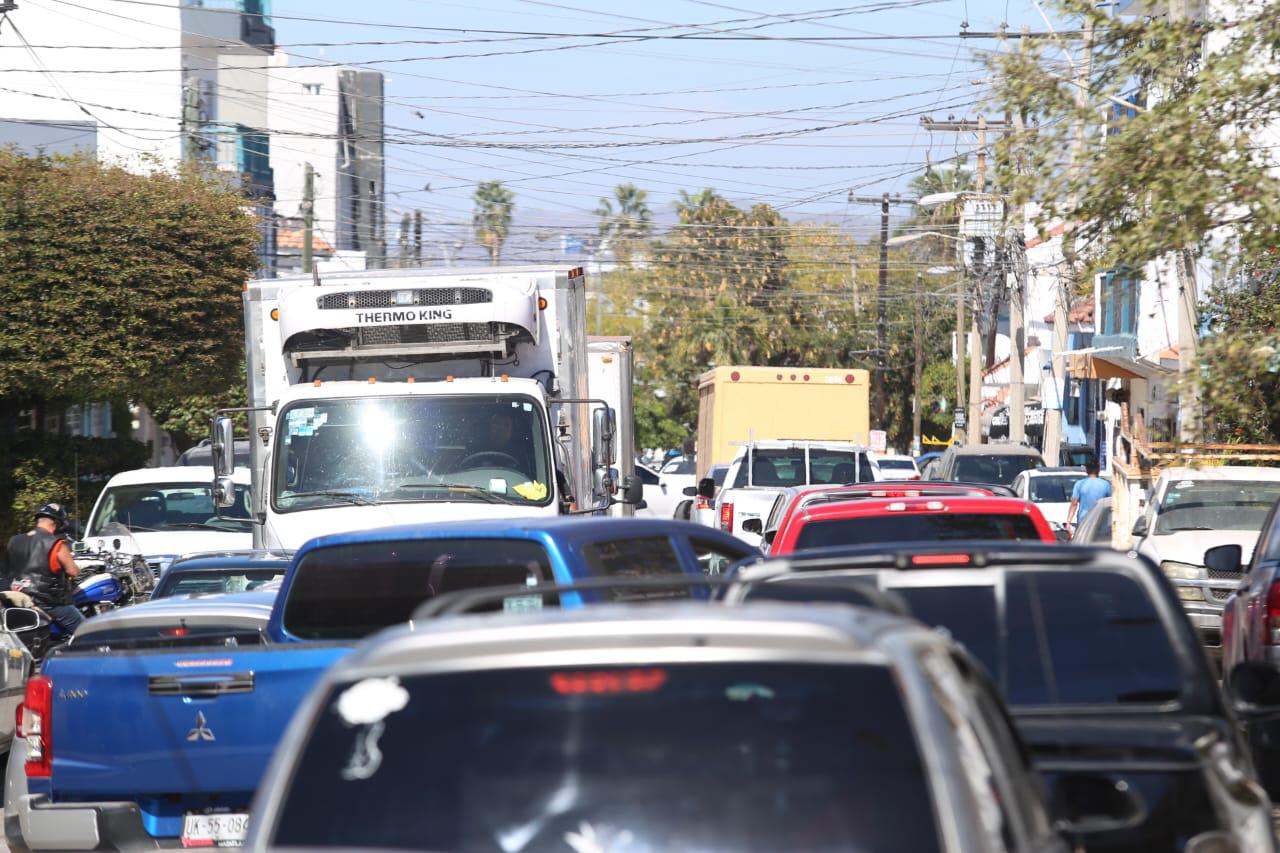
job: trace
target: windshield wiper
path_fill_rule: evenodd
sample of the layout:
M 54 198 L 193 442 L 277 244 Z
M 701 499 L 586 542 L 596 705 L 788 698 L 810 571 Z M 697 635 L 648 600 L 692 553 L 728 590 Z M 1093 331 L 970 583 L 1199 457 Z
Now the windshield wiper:
M 1166 528 L 1166 532 L 1199 531 L 1209 531 L 1221 529 L 1210 526 L 1173 526 Z
M 364 506 L 373 506 L 377 503 L 356 492 L 341 490 L 315 490 L 313 491 L 297 492 L 280 496 L 284 498 L 323 497 L 331 497 L 340 499 L 352 504 Z
M 407 481 L 397 484 L 396 489 L 439 489 L 471 495 L 485 502 L 503 504 L 512 504 L 517 502 L 484 488 L 468 484 L 460 484 L 432 481 Z
M 162 526 L 162 529 L 191 529 L 214 530 L 226 532 L 228 528 L 222 526 L 198 522 L 185 522 L 181 523 L 167 523 Z

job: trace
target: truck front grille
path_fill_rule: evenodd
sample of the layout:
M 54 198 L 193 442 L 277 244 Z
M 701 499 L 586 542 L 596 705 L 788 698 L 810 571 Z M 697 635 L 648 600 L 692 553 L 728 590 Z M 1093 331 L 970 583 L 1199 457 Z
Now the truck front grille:
M 501 338 L 500 323 L 444 323 L 440 324 L 407 324 L 360 328 L 358 332 L 358 346 L 365 347 L 401 344 L 436 343 L 445 343 L 469 341 L 482 342 L 496 342 Z
M 364 290 L 326 294 L 317 298 L 317 305 L 321 310 L 376 308 L 412 305 L 419 306 L 466 305 L 492 303 L 492 292 L 486 288 L 466 287 L 457 288 L 438 287 L 434 288 L 391 290 Z M 397 301 L 398 293 L 412 293 L 412 302 Z

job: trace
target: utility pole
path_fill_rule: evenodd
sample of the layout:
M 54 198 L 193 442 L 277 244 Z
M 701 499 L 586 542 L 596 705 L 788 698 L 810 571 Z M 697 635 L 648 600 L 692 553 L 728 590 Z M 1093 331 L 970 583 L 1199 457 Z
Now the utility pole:
M 977 273 L 972 278 L 974 297 L 974 308 L 969 328 L 969 376 L 967 421 L 965 443 L 971 445 L 981 443 L 981 331 L 980 327 L 981 309 L 984 303 L 982 281 L 985 252 L 984 237 L 974 237 L 974 265 Z M 977 138 L 975 185 L 977 194 L 985 194 L 987 165 L 987 131 L 994 129 L 1007 130 L 1008 121 L 988 121 L 983 114 L 975 119 L 952 119 L 938 121 L 929 116 L 922 117 L 921 124 L 925 130 L 960 133 L 975 133 Z M 963 303 L 966 288 L 961 284 L 957 298 L 957 337 L 963 334 Z M 963 389 L 958 377 L 957 385 L 958 397 L 957 406 L 963 405 Z M 961 371 L 963 366 L 958 358 L 957 371 Z
M 422 241 L 423 219 L 421 210 L 415 210 L 413 216 L 413 258 L 415 267 L 421 267 L 423 262 L 422 259 Z
M 889 212 L 891 204 L 914 204 L 919 200 L 885 193 L 880 196 L 860 196 L 850 192 L 848 196 L 849 203 L 872 203 L 881 205 L 881 216 L 876 333 L 876 368 L 872 384 L 872 411 L 881 417 L 886 410 L 885 385 L 887 342 L 888 264 Z
M 1189 250 L 1181 249 L 1173 257 L 1178 287 L 1177 320 L 1180 382 L 1178 391 L 1179 411 L 1178 440 L 1183 443 L 1193 442 L 1199 438 L 1200 398 L 1198 384 L 1198 296 L 1197 273 L 1194 258 Z M 1175 24 L 1186 20 L 1186 0 L 1169 0 L 1169 21 Z
M 1018 444 L 1025 442 L 1025 391 L 1024 376 L 1025 334 L 1024 303 L 1026 291 L 1025 273 L 1026 269 L 1024 209 L 1020 204 L 1014 212 L 1012 225 L 1005 233 L 1005 256 L 1012 273 L 1010 311 L 1011 348 L 1009 366 L 1009 441 Z M 1017 133 L 1021 134 L 1025 128 L 1025 116 L 1020 113 L 1013 123 Z M 1015 161 L 1015 167 L 1020 173 L 1021 159 Z M 1006 271 L 1006 283 L 1010 279 Z
M 312 166 L 308 161 L 305 165 L 303 195 L 301 209 L 304 225 L 304 230 L 302 252 L 302 272 L 307 273 L 312 272 L 313 266 L 314 199 L 314 171 Z
M 877 369 L 873 378 L 873 411 L 882 417 L 887 407 L 885 392 L 885 383 L 887 336 L 888 262 L 889 216 L 890 203 L 888 193 L 884 193 L 882 197 L 877 301 L 876 340 Z
M 1054 395 L 1057 406 L 1056 411 L 1045 407 L 1044 444 L 1044 458 L 1055 466 L 1059 460 L 1062 438 L 1062 421 L 1063 381 L 1065 377 L 1069 313 L 1069 304 L 1079 271 L 1077 260 L 1073 222 L 1069 221 L 1063 225 L 1062 250 L 1066 275 L 1059 278 L 1055 302 L 1053 334 L 1053 352 L 1049 363 L 1051 379 L 1055 386 Z M 1074 123 L 1069 165 L 1068 169 L 1073 187 L 1079 184 L 1078 172 L 1083 156 L 1087 130 L 1083 116 L 1088 103 L 1088 89 L 1092 74 L 1093 24 L 1086 17 L 1082 35 L 1083 58 L 1077 67 L 1075 101 L 1078 111 Z M 1078 192 L 1073 189 L 1067 203 L 1067 211 L 1073 211 L 1078 201 Z
M 956 281 L 956 297 L 955 308 L 956 312 L 955 335 L 956 383 L 956 393 L 953 413 L 964 411 L 966 390 L 965 385 L 966 338 L 965 331 L 965 306 L 966 290 L 963 275 Z M 968 424 L 964 429 L 954 429 L 954 439 L 959 443 L 967 443 Z
M 922 276 L 922 272 L 917 270 L 915 280 L 914 340 L 912 443 L 912 457 L 921 456 L 922 446 L 922 372 L 923 352 L 922 345 L 923 325 Z

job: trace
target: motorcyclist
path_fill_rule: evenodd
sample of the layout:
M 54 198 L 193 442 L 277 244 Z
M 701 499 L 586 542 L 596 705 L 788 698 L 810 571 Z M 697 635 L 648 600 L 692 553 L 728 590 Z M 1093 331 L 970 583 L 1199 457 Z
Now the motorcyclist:
M 84 619 L 73 603 L 72 581 L 79 576 L 80 570 L 71 555 L 68 543 L 62 534 L 68 523 L 66 510 L 59 504 L 50 502 L 36 510 L 34 528 L 27 533 L 13 536 L 8 543 L 9 576 L 12 580 L 11 589 L 28 594 L 44 612 L 70 636 Z

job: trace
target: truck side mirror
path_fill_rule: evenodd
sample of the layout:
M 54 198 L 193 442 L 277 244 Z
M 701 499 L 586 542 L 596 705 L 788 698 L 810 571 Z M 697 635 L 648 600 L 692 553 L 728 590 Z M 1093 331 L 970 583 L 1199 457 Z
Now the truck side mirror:
M 233 479 L 229 476 L 224 476 L 220 475 L 215 478 L 212 495 L 215 506 L 219 508 L 227 508 L 235 505 L 235 485 Z
M 220 477 L 226 477 L 231 475 L 234 469 L 234 423 L 232 418 L 224 416 L 214 418 L 211 445 L 211 453 L 215 476 Z
M 763 531 L 763 521 L 759 518 L 749 518 L 744 520 L 741 527 L 744 532 L 760 535 Z
M 614 464 L 616 460 L 614 439 L 616 434 L 616 416 L 612 408 L 604 407 L 593 410 L 592 431 L 592 443 L 593 467 L 600 468 L 606 468 Z
M 628 475 L 623 478 L 623 483 L 624 499 L 627 504 L 631 504 L 637 508 L 645 508 L 645 503 L 643 499 L 643 481 L 639 478 L 633 475 Z
M 696 495 L 703 498 L 710 500 L 715 497 L 716 487 L 714 479 L 708 477 L 699 480 L 696 490 Z
M 1246 720 L 1260 721 L 1280 717 L 1280 667 L 1270 662 L 1256 660 L 1240 662 L 1227 674 L 1226 683 L 1227 691 L 1233 702 L 1236 712 Z
M 1149 522 L 1146 516 L 1142 515 L 1136 520 L 1132 529 L 1132 535 L 1135 537 L 1145 537 L 1149 531 Z
M 1227 544 L 1208 549 L 1203 556 L 1204 564 L 1209 570 L 1227 573 L 1241 573 L 1243 569 L 1242 562 L 1242 547 L 1237 544 Z

